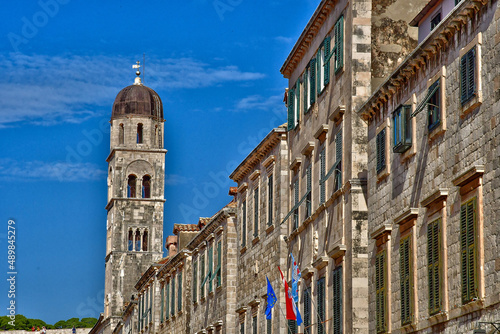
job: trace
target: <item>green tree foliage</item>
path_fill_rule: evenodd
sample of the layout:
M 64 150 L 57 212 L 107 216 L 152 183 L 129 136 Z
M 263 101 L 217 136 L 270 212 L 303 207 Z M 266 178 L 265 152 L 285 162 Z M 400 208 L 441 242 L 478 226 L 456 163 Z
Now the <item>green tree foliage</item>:
M 0 330 L 31 330 L 34 326 L 36 331 L 38 327 L 40 331 L 44 325 L 48 329 L 61 328 L 70 329 L 74 326 L 76 328 L 92 328 L 97 321 L 97 319 L 92 317 L 79 319 L 80 318 L 73 318 L 66 320 L 61 320 L 55 323 L 54 325 L 48 324 L 43 321 L 39 319 L 29 319 L 22 315 L 19 314 L 15 316 L 15 325 L 14 327 L 10 325 L 11 319 L 7 316 L 0 316 Z

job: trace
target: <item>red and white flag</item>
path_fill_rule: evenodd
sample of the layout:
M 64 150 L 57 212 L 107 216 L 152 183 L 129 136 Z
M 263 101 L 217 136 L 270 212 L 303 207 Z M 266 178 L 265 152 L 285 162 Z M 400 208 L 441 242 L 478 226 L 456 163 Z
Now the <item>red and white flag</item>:
M 278 268 L 280 272 L 281 276 L 285 289 L 286 310 L 286 319 L 291 320 L 297 320 L 297 317 L 296 317 L 294 304 L 292 299 L 291 290 L 290 290 L 287 282 L 279 266 Z

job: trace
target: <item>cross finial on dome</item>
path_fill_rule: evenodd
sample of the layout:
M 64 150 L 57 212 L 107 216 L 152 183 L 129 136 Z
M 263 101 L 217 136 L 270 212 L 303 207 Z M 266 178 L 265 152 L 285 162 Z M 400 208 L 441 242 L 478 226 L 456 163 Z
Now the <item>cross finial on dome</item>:
M 134 85 L 142 85 L 140 76 L 141 74 L 141 72 L 139 70 L 140 66 L 141 68 L 140 61 L 138 61 L 137 60 L 136 65 L 131 66 L 135 69 L 137 69 L 136 73 L 137 77 L 135 78 Z

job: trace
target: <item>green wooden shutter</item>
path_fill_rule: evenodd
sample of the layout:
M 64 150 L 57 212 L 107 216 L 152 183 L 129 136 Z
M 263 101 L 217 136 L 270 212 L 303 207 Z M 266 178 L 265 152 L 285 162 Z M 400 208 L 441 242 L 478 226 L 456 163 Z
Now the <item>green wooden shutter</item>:
M 295 128 L 294 101 L 294 90 L 289 88 L 287 100 L 288 104 L 288 127 L 287 125 L 288 131 L 289 131 Z
M 310 72 L 310 93 L 309 91 L 310 103 L 311 105 L 315 103 L 316 95 L 316 60 L 314 57 L 310 62 L 310 68 L 309 66 Z
M 170 312 L 169 308 L 170 302 L 170 286 L 169 282 L 166 286 L 166 295 L 165 299 L 166 307 L 166 318 L 167 320 L 170 316 Z
M 208 271 L 207 275 L 208 279 L 208 289 L 209 293 L 213 291 L 212 277 L 213 275 L 213 248 L 214 247 L 210 246 L 208 252 Z
M 379 172 L 383 170 L 386 166 L 385 157 L 385 143 L 386 138 L 385 133 L 385 128 L 378 133 L 376 138 L 377 168 L 377 172 Z
M 298 334 L 297 325 L 297 324 L 296 320 L 288 320 L 288 333 L 291 334 Z
M 324 46 L 324 57 L 325 61 L 324 68 L 324 84 L 325 86 L 329 84 L 330 72 L 330 46 L 331 40 L 330 36 L 327 36 L 323 42 Z
M 321 74 L 323 70 L 321 61 L 321 48 L 317 50 L 316 57 L 316 94 L 319 95 L 320 95 L 322 89 Z
M 164 292 L 165 286 L 163 286 L 161 290 L 161 296 L 160 294 L 161 301 L 161 305 L 160 322 L 163 323 L 164 321 Z
M 333 272 L 333 334 L 342 334 L 342 313 L 343 315 L 342 308 L 342 267 L 337 267 Z
M 272 334 L 272 318 L 270 319 L 266 319 L 267 325 L 267 334 Z M 271 311 L 272 313 L 272 310 Z
M 461 225 L 461 264 L 462 270 L 461 274 L 462 286 L 462 300 L 463 304 L 468 303 L 478 296 L 477 288 L 476 265 L 476 243 L 475 238 L 476 230 L 475 232 L 476 210 L 476 197 L 461 206 L 461 213 L 460 217 Z
M 295 115 L 295 127 L 297 126 L 300 120 L 300 78 L 298 78 L 296 82 L 295 87 L 294 93 L 296 96 L 296 104 L 294 101 Z
M 268 178 L 268 224 L 269 226 L 272 225 L 273 221 L 273 176 L 271 173 Z
M 318 330 L 318 334 L 322 334 L 326 333 L 326 324 L 324 323 L 325 319 L 325 279 L 324 277 L 320 279 L 319 279 L 317 283 L 317 296 L 318 300 L 317 307 L 318 308 L 317 313 Z
M 308 106 L 310 93 L 309 91 L 310 73 L 310 69 L 308 64 L 304 72 L 303 79 L 303 110 L 304 108 L 303 114 L 307 114 L 309 110 Z
M 461 101 L 462 105 L 467 99 L 467 55 L 465 55 L 461 57 L 460 64 L 460 70 L 461 96 Z
M 259 192 L 258 194 L 259 188 L 255 188 L 254 191 L 254 237 L 257 237 L 259 233 Z
M 306 218 L 310 216 L 312 212 L 312 192 L 311 194 L 312 188 L 312 167 L 313 166 L 309 165 L 306 170 L 306 194 L 307 192 L 306 201 Z
M 197 279 L 198 281 L 197 272 L 197 266 L 198 262 L 196 261 L 194 261 L 193 264 L 193 302 L 196 303 L 197 301 Z
M 376 255 L 376 277 L 375 281 L 376 287 L 376 325 L 377 333 L 382 333 L 386 331 L 386 292 L 385 285 L 386 281 L 385 266 L 385 250 Z
M 441 219 L 439 219 L 428 225 L 428 263 L 428 276 L 429 298 L 429 316 L 438 313 L 441 309 L 440 276 L 440 255 L 439 251 L 440 247 L 440 231 Z
M 339 131 L 336 135 L 336 161 L 337 163 L 342 160 L 342 131 Z
M 242 228 L 242 242 L 241 244 L 243 248 L 246 244 L 246 221 L 247 217 L 246 212 L 246 201 L 243 201 L 242 206 Z
M 173 277 L 171 283 L 171 288 L 172 286 L 171 293 L 171 315 L 173 316 L 175 313 L 175 277 Z
M 203 283 L 204 282 L 205 274 L 205 255 L 203 252 L 200 257 L 200 271 L 199 275 L 200 283 L 200 298 L 204 298 L 205 296 L 205 287 Z
M 309 327 L 311 324 L 311 301 L 310 288 L 306 288 L 304 291 L 303 296 L 303 316 L 304 330 L 305 334 L 311 334 L 312 332 L 311 327 Z
M 410 245 L 410 237 L 406 237 L 400 241 L 400 279 L 401 307 L 401 323 L 403 326 L 408 324 L 412 321 L 411 317 L 412 313 L 411 300 L 411 265 L 410 261 L 411 257 L 410 254 L 411 250 Z
M 326 182 L 325 178 L 326 172 L 326 159 L 325 150 L 324 147 L 320 153 L 320 202 L 321 204 L 325 202 L 326 194 L 326 186 L 325 182 Z
M 222 250 L 221 246 L 222 242 L 220 241 L 218 241 L 217 246 L 217 263 L 218 265 L 216 274 L 217 276 L 217 287 L 220 287 L 221 285 L 221 279 L 222 263 L 221 258 L 222 260 Z
M 344 26 L 344 18 L 342 15 L 336 23 L 334 28 L 335 40 L 335 56 L 334 69 L 335 73 L 338 73 L 339 71 L 343 66 L 343 56 L 344 50 L 343 52 Z
M 181 311 L 182 309 L 182 298 L 183 294 L 182 293 L 182 273 L 179 273 L 178 276 L 178 311 Z
M 474 95 L 476 87 L 475 86 L 475 64 L 476 52 L 475 48 L 472 48 L 467 54 L 467 85 L 468 91 L 467 93 L 468 99 L 472 98 Z

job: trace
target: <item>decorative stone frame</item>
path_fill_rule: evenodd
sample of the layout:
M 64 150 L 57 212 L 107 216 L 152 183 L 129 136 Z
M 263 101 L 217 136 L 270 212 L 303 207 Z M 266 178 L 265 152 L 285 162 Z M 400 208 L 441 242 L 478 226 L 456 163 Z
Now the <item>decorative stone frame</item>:
M 439 112 L 440 116 L 440 124 L 428 132 L 428 138 L 430 142 L 440 135 L 444 133 L 447 127 L 446 120 L 446 67 L 443 65 L 434 76 L 427 80 L 427 91 L 433 83 L 434 84 L 439 79 L 439 90 L 438 92 L 440 100 Z M 426 107 L 425 110 L 426 120 L 428 111 Z

